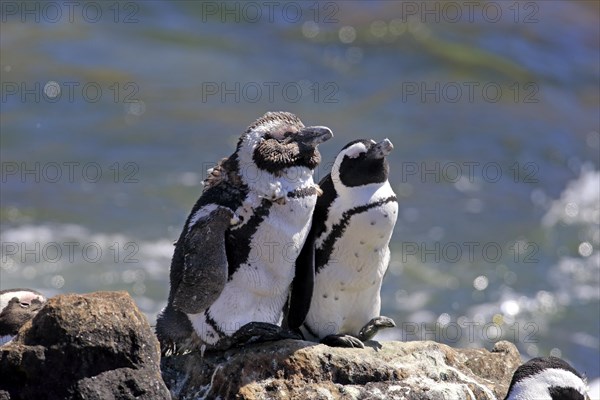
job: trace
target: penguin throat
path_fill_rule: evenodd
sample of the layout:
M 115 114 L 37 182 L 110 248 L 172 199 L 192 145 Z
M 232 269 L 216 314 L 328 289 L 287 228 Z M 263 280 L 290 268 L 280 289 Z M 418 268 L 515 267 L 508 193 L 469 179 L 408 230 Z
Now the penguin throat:
M 302 166 L 294 166 L 282 170 L 280 175 L 275 175 L 267 171 L 259 169 L 250 169 L 240 171 L 241 178 L 244 183 L 250 190 L 255 192 L 260 197 L 273 200 L 275 201 L 284 198 L 299 189 L 314 186 L 312 174 L 312 170 Z

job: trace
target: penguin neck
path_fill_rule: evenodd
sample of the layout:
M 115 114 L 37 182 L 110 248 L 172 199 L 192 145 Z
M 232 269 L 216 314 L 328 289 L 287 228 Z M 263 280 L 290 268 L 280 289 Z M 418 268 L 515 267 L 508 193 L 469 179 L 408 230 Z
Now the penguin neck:
M 247 185 L 250 190 L 258 194 L 258 196 L 274 200 L 284 198 L 291 192 L 301 188 L 314 186 L 312 171 L 306 167 L 298 166 L 294 166 L 282 170 L 281 176 L 277 176 L 266 171 L 256 168 L 241 172 L 242 181 Z
M 335 189 L 339 197 L 347 199 L 352 199 L 353 204 L 358 205 L 366 204 L 386 198 L 395 195 L 388 181 L 350 187 L 344 185 L 339 181 L 335 183 Z

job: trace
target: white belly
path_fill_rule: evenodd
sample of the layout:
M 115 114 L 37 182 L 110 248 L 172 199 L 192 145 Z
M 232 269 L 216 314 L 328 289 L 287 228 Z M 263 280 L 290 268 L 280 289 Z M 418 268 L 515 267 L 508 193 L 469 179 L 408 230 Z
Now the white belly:
M 316 202 L 316 196 L 300 198 L 290 198 L 283 204 L 273 203 L 267 216 L 257 228 L 250 245 L 251 250 L 247 262 L 240 265 L 218 298 L 209 309 L 210 315 L 223 333 L 230 336 L 245 324 L 253 321 L 280 324 L 282 317 L 282 311 L 288 296 L 290 285 L 294 275 L 296 259 L 310 229 L 312 213 Z M 197 333 L 205 342 L 212 344 L 218 340 L 218 336 L 207 322 L 202 312 L 201 314 L 188 314 Z
M 357 335 L 361 328 L 371 319 L 380 315 L 380 292 L 382 281 L 390 259 L 389 243 L 397 217 L 397 203 L 391 202 L 365 212 L 352 216 L 344 234 L 336 241 L 331 259 L 317 274 L 310 309 L 306 320 L 312 331 L 318 334 L 319 338 L 338 333 Z

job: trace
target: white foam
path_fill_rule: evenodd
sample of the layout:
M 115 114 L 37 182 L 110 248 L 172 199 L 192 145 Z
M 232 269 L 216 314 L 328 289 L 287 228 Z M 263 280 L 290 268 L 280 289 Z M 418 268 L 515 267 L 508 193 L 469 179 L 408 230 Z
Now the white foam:
M 55 224 L 41 225 L 25 224 L 2 230 L 2 252 L 0 265 L 2 276 L 1 288 L 22 287 L 34 288 L 48 297 L 65 292 L 88 292 L 100 290 L 128 290 L 144 311 L 152 315 L 159 311 L 164 302 L 151 299 L 160 298 L 166 300 L 168 285 L 170 264 L 174 249 L 172 238 L 164 238 L 153 240 L 144 240 L 122 233 L 112 233 L 94 232 L 83 226 L 74 224 Z M 159 288 L 164 286 L 164 292 L 159 294 L 147 293 L 148 288 L 157 287 L 151 282 L 157 282 Z M 83 248 L 86 244 L 90 246 L 88 259 L 83 255 Z M 95 249 L 101 249 L 102 255 L 96 259 Z M 55 255 L 57 247 L 62 252 L 59 258 Z
M 580 176 L 577 179 L 570 182 L 562 193 L 559 199 L 552 202 L 550 208 L 543 218 L 542 221 L 543 226 L 550 227 L 556 225 L 557 222 L 562 222 L 568 224 L 600 224 L 600 171 L 593 171 L 588 165 L 582 169 Z

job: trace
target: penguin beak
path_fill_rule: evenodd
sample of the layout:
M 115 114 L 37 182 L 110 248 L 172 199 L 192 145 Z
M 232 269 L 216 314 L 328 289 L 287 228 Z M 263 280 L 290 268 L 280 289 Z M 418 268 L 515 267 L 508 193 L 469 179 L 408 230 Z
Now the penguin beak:
M 382 141 L 378 143 L 373 146 L 368 150 L 367 157 L 377 159 L 381 159 L 385 157 L 390 154 L 394 147 L 391 141 L 387 138 Z
M 320 144 L 332 138 L 333 134 L 331 130 L 327 127 L 323 126 L 311 126 L 302 128 L 295 137 L 296 141 L 311 147 L 315 147 Z

